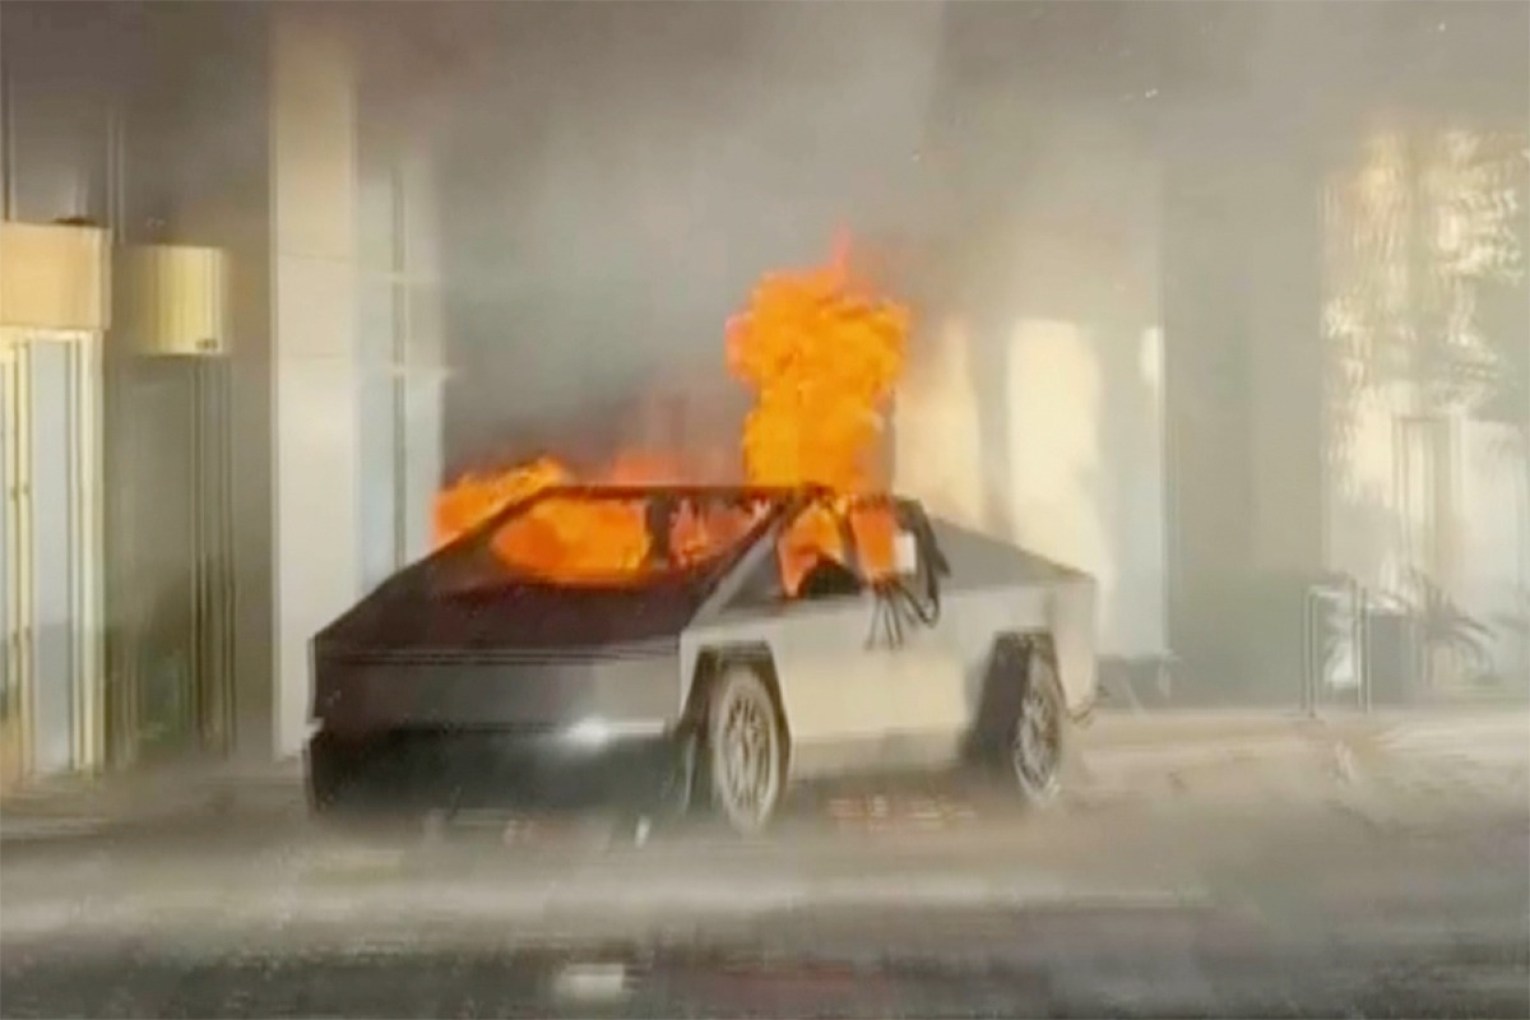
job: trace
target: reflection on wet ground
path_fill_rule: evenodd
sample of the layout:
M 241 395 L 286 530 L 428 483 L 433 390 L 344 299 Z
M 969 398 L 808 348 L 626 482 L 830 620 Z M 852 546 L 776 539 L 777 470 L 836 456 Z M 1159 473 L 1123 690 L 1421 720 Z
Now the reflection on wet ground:
M 6 1015 L 524 1015 L 528 1016 L 1429 1015 L 1523 1016 L 1530 1012 L 1530 806 L 1523 751 L 1488 754 L 1482 739 L 1433 758 L 1380 759 L 1361 748 L 1340 764 L 1330 750 L 1268 760 L 1179 753 L 1169 781 L 1134 747 L 1119 768 L 1097 755 L 1091 777 L 1052 811 L 1025 812 L 1007 790 L 970 776 L 878 776 L 799 789 L 768 835 L 742 840 L 706 814 L 674 821 L 619 804 L 572 813 L 481 810 L 314 822 L 292 790 L 101 833 L 5 842 L 0 884 L 0 1010 Z

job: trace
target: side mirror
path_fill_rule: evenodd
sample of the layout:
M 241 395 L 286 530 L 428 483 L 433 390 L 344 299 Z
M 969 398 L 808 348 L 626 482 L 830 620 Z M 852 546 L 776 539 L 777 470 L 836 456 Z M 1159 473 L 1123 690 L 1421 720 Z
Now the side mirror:
M 894 572 L 899 577 L 917 577 L 920 572 L 919 542 L 916 535 L 909 531 L 899 530 L 894 537 Z

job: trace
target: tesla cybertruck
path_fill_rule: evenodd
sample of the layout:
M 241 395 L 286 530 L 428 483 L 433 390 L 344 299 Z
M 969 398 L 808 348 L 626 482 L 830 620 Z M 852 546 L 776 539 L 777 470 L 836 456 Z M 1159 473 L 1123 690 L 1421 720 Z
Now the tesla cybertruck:
M 1031 801 L 1049 801 L 1059 790 L 1070 723 L 1088 710 L 1096 694 L 1093 579 L 965 528 L 929 518 L 913 500 L 877 497 L 894 526 L 895 566 L 874 576 L 864 569 L 844 498 L 815 489 L 552 487 L 500 509 L 471 531 L 385 582 L 313 639 L 315 733 L 307 749 L 311 802 L 317 811 L 381 802 L 451 808 L 645 791 L 678 810 L 705 796 L 741 831 L 763 827 L 793 781 L 854 769 L 987 763 Z M 556 504 L 584 509 L 641 507 L 642 561 L 619 577 L 554 577 L 518 568 L 503 555 L 504 538 Z M 784 566 L 784 542 L 808 513 L 836 520 L 843 557 L 819 561 L 791 590 Z M 697 555 L 677 556 L 675 516 L 722 513 L 744 523 Z

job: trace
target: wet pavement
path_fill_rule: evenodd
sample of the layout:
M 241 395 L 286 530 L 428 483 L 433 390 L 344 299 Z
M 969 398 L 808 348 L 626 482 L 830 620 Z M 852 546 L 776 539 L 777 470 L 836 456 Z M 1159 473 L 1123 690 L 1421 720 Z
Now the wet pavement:
M 1429 733 L 1265 757 L 1205 754 L 1113 769 L 1107 754 L 1055 810 L 1025 813 L 1006 790 L 968 776 L 878 777 L 801 789 L 769 836 L 743 841 L 706 817 L 666 823 L 619 809 L 564 815 L 496 812 L 383 818 L 346 826 L 310 822 L 298 799 L 270 796 L 96 834 L 6 841 L 0 854 L 0 1013 L 9 1016 L 421 1015 L 826 1016 L 1158 1015 L 1281 1016 L 1530 1016 L 1530 747 L 1514 740 L 1448 740 Z

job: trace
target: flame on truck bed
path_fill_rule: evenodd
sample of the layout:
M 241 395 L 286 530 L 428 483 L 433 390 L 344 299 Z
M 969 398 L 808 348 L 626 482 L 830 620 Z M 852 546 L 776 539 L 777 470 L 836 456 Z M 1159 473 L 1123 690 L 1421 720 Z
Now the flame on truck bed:
M 808 269 L 767 274 L 755 288 L 745 309 L 726 324 L 726 352 L 730 371 L 757 395 L 739 441 L 742 473 L 749 485 L 781 488 L 822 487 L 845 497 L 813 506 L 796 518 L 778 545 L 783 585 L 793 595 L 815 563 L 827 558 L 845 565 L 844 526 L 847 521 L 857 541 L 861 569 L 872 576 L 892 571 L 895 522 L 885 509 L 853 498 L 883 488 L 874 457 L 882 434 L 882 413 L 902 370 L 912 318 L 906 307 L 880 294 L 852 271 L 848 241 L 842 238 L 828 263 Z M 492 552 L 521 575 L 569 585 L 651 585 L 656 561 L 668 568 L 706 561 L 747 533 L 758 521 L 758 508 L 705 502 L 687 503 L 655 525 L 655 509 L 640 492 L 628 498 L 587 499 L 559 493 L 510 520 L 489 539 Z M 504 471 L 469 473 L 438 495 L 435 511 L 437 544 L 444 546 L 505 506 L 551 488 L 576 482 L 576 473 L 555 457 L 543 457 Z M 599 486 L 684 482 L 674 465 L 628 457 L 584 480 Z

